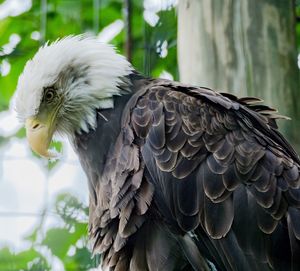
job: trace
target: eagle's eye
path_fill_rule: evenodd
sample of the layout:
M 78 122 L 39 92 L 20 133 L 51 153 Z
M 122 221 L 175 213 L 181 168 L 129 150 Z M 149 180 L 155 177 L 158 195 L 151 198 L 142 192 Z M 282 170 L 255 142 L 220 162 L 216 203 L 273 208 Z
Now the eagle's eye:
M 46 87 L 44 94 L 44 98 L 45 102 L 49 103 L 52 102 L 52 101 L 55 96 L 55 91 L 53 87 L 48 87 L 47 89 Z

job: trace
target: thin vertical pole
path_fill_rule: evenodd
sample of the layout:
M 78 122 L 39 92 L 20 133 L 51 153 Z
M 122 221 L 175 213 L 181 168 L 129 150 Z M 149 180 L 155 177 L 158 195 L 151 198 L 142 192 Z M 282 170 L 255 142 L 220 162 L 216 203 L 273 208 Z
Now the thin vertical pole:
M 124 3 L 124 8 L 125 26 L 126 35 L 125 44 L 125 53 L 128 60 L 129 61 L 133 60 L 132 59 L 132 20 L 131 22 L 132 16 L 132 1 L 130 0 L 125 0 Z
M 93 0 L 93 29 L 95 34 L 98 34 L 99 30 L 99 16 L 100 4 L 100 0 Z
M 143 72 L 146 76 L 150 76 L 151 72 L 151 46 L 149 37 L 150 33 L 149 33 L 150 31 L 148 26 L 146 22 L 144 20 L 143 24 L 144 28 L 144 63 Z
M 40 43 L 43 44 L 45 43 L 46 38 L 47 20 L 47 0 L 40 0 L 40 8 L 41 12 L 40 19 Z

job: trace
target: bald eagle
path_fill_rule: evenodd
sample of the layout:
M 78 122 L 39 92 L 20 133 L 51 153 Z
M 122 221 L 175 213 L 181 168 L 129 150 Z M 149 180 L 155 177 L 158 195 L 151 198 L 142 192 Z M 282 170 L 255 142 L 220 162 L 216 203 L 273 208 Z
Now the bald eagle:
M 71 36 L 41 47 L 33 58 L 28 61 L 18 81 L 16 101 L 16 109 L 19 117 L 25 124 L 29 143 L 34 151 L 47 158 L 54 155 L 48 149 L 53 136 L 57 133 L 65 135 L 69 138 L 87 176 L 90 196 L 89 215 L 89 231 L 93 252 L 101 255 L 103 270 L 167 270 L 300 270 L 300 198 L 299 157 L 291 146 L 278 131 L 275 120 L 280 117 L 273 108 L 260 104 L 261 99 L 250 97 L 238 98 L 230 94 L 216 92 L 208 88 L 187 85 L 167 80 L 147 78 L 138 73 L 126 59 L 117 53 L 112 46 L 98 42 L 95 38 Z

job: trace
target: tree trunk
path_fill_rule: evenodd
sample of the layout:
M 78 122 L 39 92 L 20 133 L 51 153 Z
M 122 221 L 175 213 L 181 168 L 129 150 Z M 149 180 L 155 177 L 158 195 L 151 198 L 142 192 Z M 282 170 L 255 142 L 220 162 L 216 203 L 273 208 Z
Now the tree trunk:
M 183 82 L 209 87 L 219 91 L 228 91 L 239 96 L 255 96 L 263 98 L 267 104 L 278 109 L 280 114 L 292 117 L 292 121 L 280 121 L 281 130 L 293 143 L 299 146 L 300 137 L 297 133 L 300 128 L 300 110 L 297 109 L 299 84 L 299 73 L 297 65 L 297 56 L 295 34 L 294 0 L 280 0 L 276 1 L 268 0 L 226 0 L 222 1 L 206 0 L 180 0 L 178 8 L 178 56 L 180 77 Z

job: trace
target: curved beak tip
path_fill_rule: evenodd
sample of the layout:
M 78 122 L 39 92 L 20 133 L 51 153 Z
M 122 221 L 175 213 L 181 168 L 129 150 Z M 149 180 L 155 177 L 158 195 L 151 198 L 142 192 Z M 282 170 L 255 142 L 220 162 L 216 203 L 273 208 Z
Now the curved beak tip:
M 48 150 L 50 143 L 52 139 L 53 132 L 51 132 L 48 126 L 48 125 L 43 124 L 34 118 L 30 118 L 26 120 L 25 128 L 26 126 L 26 133 L 27 139 L 32 150 L 41 156 L 45 157 L 46 158 L 52 158 L 56 157 L 55 153 L 51 151 Z

